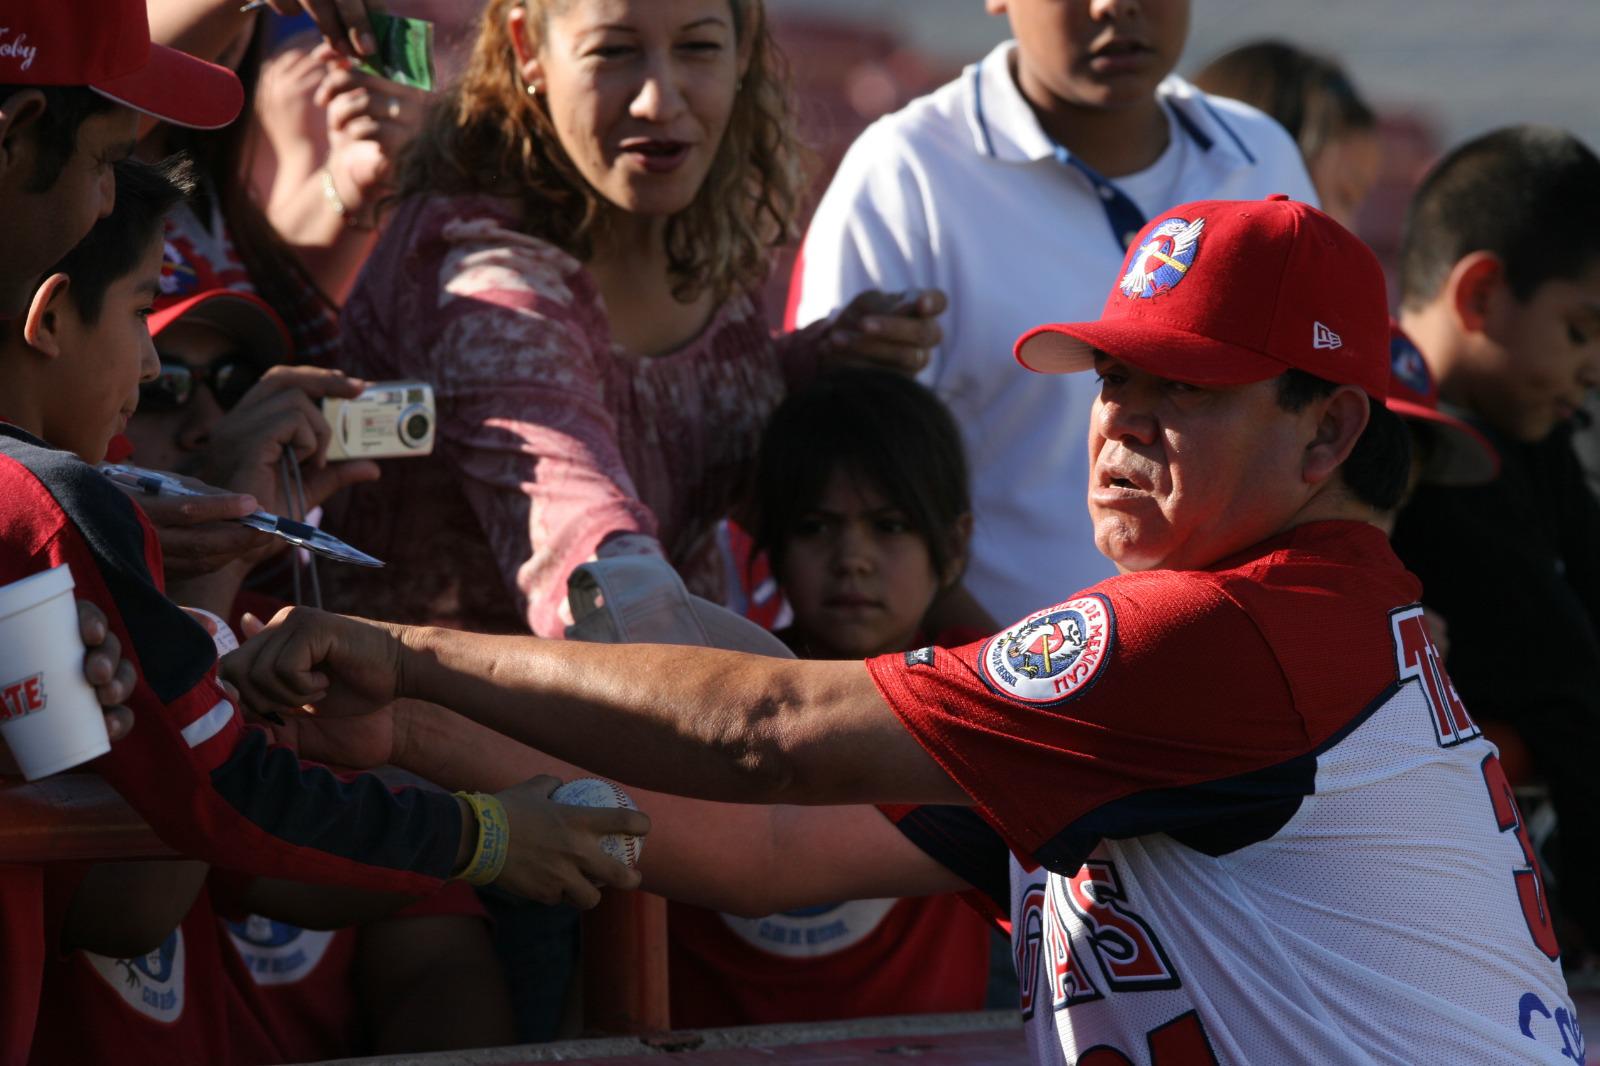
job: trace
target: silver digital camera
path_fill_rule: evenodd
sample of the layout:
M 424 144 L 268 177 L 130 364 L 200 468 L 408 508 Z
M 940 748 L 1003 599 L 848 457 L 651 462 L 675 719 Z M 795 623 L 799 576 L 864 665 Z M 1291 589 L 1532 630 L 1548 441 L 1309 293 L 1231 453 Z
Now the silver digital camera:
M 326 456 L 329 460 L 370 459 L 423 456 L 431 453 L 435 439 L 436 411 L 432 386 L 420 381 L 405 380 L 375 383 L 353 399 L 323 398 L 322 412 L 333 433 Z

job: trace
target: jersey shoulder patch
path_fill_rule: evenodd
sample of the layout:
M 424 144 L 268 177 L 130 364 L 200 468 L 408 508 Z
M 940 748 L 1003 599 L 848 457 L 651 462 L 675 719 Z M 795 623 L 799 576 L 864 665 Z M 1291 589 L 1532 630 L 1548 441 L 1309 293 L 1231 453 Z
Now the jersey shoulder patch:
M 1109 598 L 1092 592 L 1031 614 L 980 645 L 978 671 L 987 686 L 998 695 L 1028 706 L 1053 706 L 1077 697 L 1094 684 L 1111 655 L 1115 644 L 1115 617 Z

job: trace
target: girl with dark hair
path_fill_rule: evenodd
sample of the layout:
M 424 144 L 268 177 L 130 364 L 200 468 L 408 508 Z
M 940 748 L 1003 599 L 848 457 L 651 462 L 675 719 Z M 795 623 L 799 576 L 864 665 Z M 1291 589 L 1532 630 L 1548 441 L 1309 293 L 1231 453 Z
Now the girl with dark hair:
M 886 371 L 850 370 L 831 374 L 783 402 L 766 428 L 758 462 L 755 537 L 768 553 L 794 618 L 779 635 L 802 658 L 859 659 L 935 643 L 953 647 L 986 635 L 973 629 L 929 634 L 923 625 L 934 602 L 959 583 L 972 527 L 965 458 L 958 429 L 943 403 L 917 382 Z M 741 918 L 674 903 L 669 914 L 671 1014 L 675 1027 L 705 1027 L 981 1009 L 985 1002 L 989 935 L 984 921 L 956 896 L 860 900 L 757 918 Z

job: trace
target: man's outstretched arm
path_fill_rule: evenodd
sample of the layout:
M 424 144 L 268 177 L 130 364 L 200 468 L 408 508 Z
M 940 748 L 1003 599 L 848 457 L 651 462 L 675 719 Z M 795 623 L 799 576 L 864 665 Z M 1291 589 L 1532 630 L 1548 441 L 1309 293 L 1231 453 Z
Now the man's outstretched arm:
M 308 703 L 331 715 L 369 712 L 402 696 L 437 702 L 528 745 L 627 783 L 664 792 L 732 802 L 822 804 L 887 802 L 965 804 L 972 802 L 906 730 L 879 694 L 862 662 L 791 661 L 710 649 L 662 645 L 602 645 L 396 626 L 298 608 L 280 613 L 271 626 L 230 657 L 229 675 L 256 709 L 292 711 Z

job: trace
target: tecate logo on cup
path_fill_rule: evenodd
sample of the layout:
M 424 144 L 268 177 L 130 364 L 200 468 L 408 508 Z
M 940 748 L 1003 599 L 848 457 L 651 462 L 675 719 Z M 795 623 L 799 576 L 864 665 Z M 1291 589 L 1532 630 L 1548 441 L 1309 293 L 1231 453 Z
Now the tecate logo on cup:
M 37 673 L 29 677 L 0 687 L 0 722 L 9 721 L 43 710 L 46 704 L 44 677 L 42 673 Z
M 73 594 L 74 582 L 69 567 L 63 565 L 0 587 L 0 688 L 0 734 L 27 780 L 34 780 L 85 762 L 111 750 L 99 700 L 84 676 L 84 651 Z

